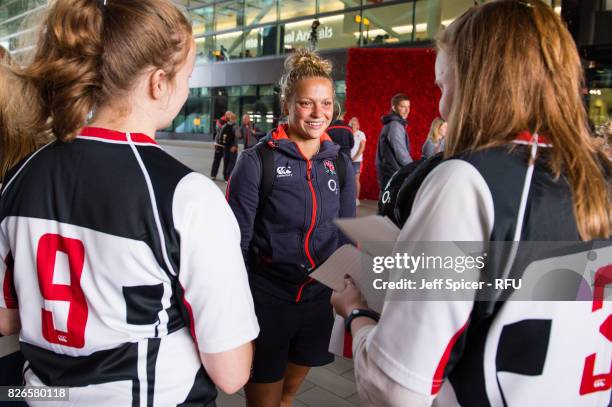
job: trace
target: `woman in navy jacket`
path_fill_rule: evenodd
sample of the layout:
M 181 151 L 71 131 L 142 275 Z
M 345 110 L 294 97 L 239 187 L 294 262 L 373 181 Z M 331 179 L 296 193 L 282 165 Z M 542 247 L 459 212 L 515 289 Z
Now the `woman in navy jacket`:
M 347 241 L 332 222 L 337 217 L 355 217 L 355 188 L 352 165 L 326 133 L 333 115 L 334 96 L 330 63 L 312 52 L 299 50 L 287 58 L 285 65 L 286 72 L 281 81 L 283 108 L 289 122 L 272 131 L 254 148 L 243 152 L 228 185 L 227 197 L 241 228 L 241 242 L 261 331 L 256 343 L 253 373 L 245 392 L 249 406 L 289 406 L 310 368 L 330 363 L 334 357 L 327 351 L 333 322 L 332 310 L 329 302 L 331 291 L 309 277 L 309 273 L 324 261 L 341 245 Z M 272 187 L 267 196 L 262 196 L 264 171 L 262 162 L 267 159 L 273 162 Z M 271 150 L 273 154 L 261 154 L 261 148 Z

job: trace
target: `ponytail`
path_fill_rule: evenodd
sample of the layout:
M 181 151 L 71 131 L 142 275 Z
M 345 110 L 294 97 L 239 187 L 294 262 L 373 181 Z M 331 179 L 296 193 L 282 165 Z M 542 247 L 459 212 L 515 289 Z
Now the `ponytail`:
M 21 75 L 35 88 L 42 109 L 36 120 L 37 126 L 48 125 L 56 138 L 65 142 L 72 140 L 87 121 L 88 115 L 98 107 L 109 105 L 119 112 L 124 112 L 123 106 L 119 106 L 133 87 L 134 79 L 138 77 L 149 67 L 164 69 L 171 80 L 187 57 L 191 43 L 191 26 L 183 14 L 168 0 L 55 0 L 51 5 L 42 27 L 37 51 L 31 64 Z

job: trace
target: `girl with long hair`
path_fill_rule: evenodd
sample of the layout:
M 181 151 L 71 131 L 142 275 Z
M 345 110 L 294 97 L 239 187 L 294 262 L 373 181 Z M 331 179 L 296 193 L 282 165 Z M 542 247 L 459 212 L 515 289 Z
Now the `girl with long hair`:
M 333 323 L 332 309 L 329 302 L 331 290 L 309 277 L 310 273 L 333 253 L 346 240 L 333 223 L 334 218 L 355 216 L 355 186 L 351 163 L 347 155 L 339 153 L 339 148 L 325 132 L 333 117 L 334 95 L 330 63 L 313 52 L 299 49 L 285 60 L 285 73 L 280 82 L 283 108 L 288 123 L 272 131 L 254 147 L 243 152 L 228 185 L 227 197 L 241 228 L 243 254 L 246 262 L 258 320 L 262 331 L 256 340 L 253 373 L 245 389 L 248 405 L 252 407 L 289 407 L 310 368 L 331 363 L 333 358 L 328 349 Z
M 423 145 L 422 149 L 422 153 L 423 157 L 428 158 L 444 150 L 444 141 L 446 136 L 447 128 L 447 123 L 441 118 L 437 116 L 432 122 L 428 136 L 426 141 Z
M 442 91 L 439 110 L 449 127 L 444 159 L 421 184 L 395 247 L 398 253 L 410 246 L 409 241 L 473 241 L 485 248 L 490 242 L 506 241 L 520 250 L 506 259 L 516 259 L 500 268 L 488 260 L 482 278 L 502 279 L 509 264 L 511 276 L 521 279 L 527 267 L 538 260 L 560 259 L 562 267 L 573 267 L 572 258 L 581 264 L 588 260 L 588 284 L 596 287 L 588 301 L 526 301 L 514 300 L 521 290 L 470 291 L 459 301 L 454 296 L 425 289 L 421 298 L 431 301 L 393 301 L 386 303 L 378 324 L 372 316 L 350 278 L 344 290 L 331 297 L 337 312 L 343 316 L 353 315 L 346 326 L 352 332 L 357 386 L 361 397 L 370 405 L 409 406 L 443 405 L 492 405 L 525 406 L 556 405 L 588 406 L 607 405 L 610 399 L 609 369 L 612 352 L 608 327 L 612 313 L 612 303 L 602 300 L 604 286 L 609 282 L 610 238 L 612 233 L 611 162 L 591 144 L 582 97 L 582 69 L 576 46 L 562 20 L 541 0 L 502 0 L 475 6 L 453 22 L 439 37 L 435 79 Z M 561 253 L 542 254 L 523 242 L 566 242 Z M 555 270 L 541 288 L 556 293 L 564 271 Z
M 18 75 L 33 88 L 32 97 L 20 110 L 36 104 L 34 127 L 49 129 L 55 140 L 39 149 L 7 173 L 0 197 L 0 280 L 5 288 L 0 296 L 0 335 L 20 332 L 21 350 L 29 365 L 24 373 L 27 386 L 70 386 L 70 403 L 89 406 L 174 405 L 183 404 L 214 405 L 216 386 L 229 393 L 237 391 L 248 379 L 252 357 L 252 341 L 259 332 L 239 244 L 240 229 L 216 185 L 168 156 L 155 141 L 155 131 L 169 125 L 187 98 L 189 77 L 195 61 L 195 47 L 190 24 L 180 10 L 168 0 L 58 0 L 50 4 L 33 61 Z

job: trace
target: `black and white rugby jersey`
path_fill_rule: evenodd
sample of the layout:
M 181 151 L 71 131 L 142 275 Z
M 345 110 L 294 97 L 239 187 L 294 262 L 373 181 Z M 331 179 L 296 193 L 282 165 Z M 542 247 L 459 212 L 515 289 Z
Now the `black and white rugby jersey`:
M 206 405 L 214 403 L 216 390 L 201 364 L 198 352 L 215 353 L 232 349 L 256 338 L 258 327 L 240 248 L 240 233 L 237 223 L 222 194 L 212 182 L 173 159 L 146 135 L 123 133 L 97 128 L 84 128 L 71 143 L 53 142 L 30 155 L 7 176 L 0 202 L 0 278 L 4 288 L 0 301 L 2 307 L 18 307 L 22 326 L 20 337 L 22 351 L 27 361 L 25 378 L 28 385 L 70 386 L 71 405 L 104 406 L 143 406 Z
M 592 293 L 593 301 L 499 301 L 495 302 L 442 301 L 439 294 L 431 301 L 392 301 L 386 303 L 379 324 L 368 336 L 367 351 L 372 361 L 396 382 L 409 389 L 422 394 L 436 395 L 433 406 L 579 406 L 602 407 L 610 404 L 612 383 L 612 303 L 602 299 L 603 293 Z M 513 241 L 526 178 L 529 149 L 521 146 L 512 151 L 500 146 L 443 162 L 430 173 L 419 189 L 411 212 L 401 232 L 396 250 L 401 251 L 401 242 L 468 241 Z M 573 214 L 571 193 L 565 179 L 556 180 L 538 158 L 529 188 L 520 237 L 521 241 L 578 241 L 579 237 Z M 609 242 L 602 242 L 600 249 L 591 249 L 594 278 L 612 284 L 612 257 Z M 566 252 L 558 259 L 572 264 L 574 255 L 585 259 L 585 252 Z

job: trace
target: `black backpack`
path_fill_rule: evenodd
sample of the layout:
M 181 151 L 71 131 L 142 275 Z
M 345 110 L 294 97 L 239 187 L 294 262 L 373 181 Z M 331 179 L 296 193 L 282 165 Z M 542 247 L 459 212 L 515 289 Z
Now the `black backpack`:
M 443 161 L 443 154 L 439 153 L 427 159 L 423 158 L 417 161 L 414 161 L 397 170 L 390 179 L 381 194 L 378 204 L 378 214 L 389 218 L 400 228 L 402 228 L 411 211 L 412 206 L 418 190 L 424 180 L 435 167 Z
M 255 149 L 261 162 L 262 173 L 261 174 L 261 181 L 259 191 L 259 203 L 257 212 L 260 213 L 272 190 L 275 176 L 274 161 L 274 151 L 264 142 L 258 142 L 253 148 Z M 336 167 L 340 185 L 340 194 L 345 186 L 346 176 L 346 162 L 339 152 L 337 159 L 333 160 Z

